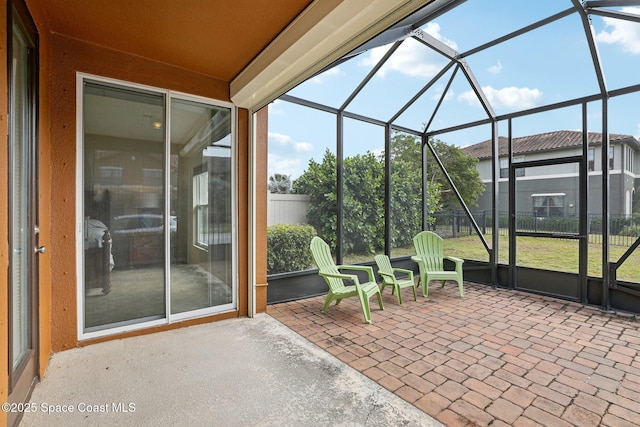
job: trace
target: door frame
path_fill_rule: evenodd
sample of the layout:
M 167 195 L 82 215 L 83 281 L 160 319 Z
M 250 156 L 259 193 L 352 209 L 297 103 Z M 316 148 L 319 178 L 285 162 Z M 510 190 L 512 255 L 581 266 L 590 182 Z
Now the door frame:
M 237 107 L 230 102 L 143 84 L 82 72 L 76 72 L 76 226 L 77 318 L 77 340 L 81 341 L 162 326 L 203 317 L 239 311 L 239 299 L 238 240 L 238 170 L 237 165 L 238 151 L 238 116 Z M 165 140 L 164 145 L 164 167 L 168 172 L 170 164 L 171 144 L 167 142 L 170 134 L 171 122 L 171 104 L 173 100 L 191 101 L 229 109 L 231 114 L 232 172 L 231 185 L 232 249 L 231 261 L 232 275 L 232 302 L 226 304 L 180 313 L 171 313 L 170 248 L 170 227 L 165 227 L 164 235 L 165 303 L 165 316 L 158 319 L 134 321 L 123 325 L 105 325 L 105 327 L 90 331 L 85 330 L 84 259 L 83 237 L 84 233 L 84 147 L 84 82 L 90 82 L 118 87 L 125 89 L 146 91 L 164 95 Z M 170 199 L 164 196 L 163 209 L 166 214 L 170 211 Z M 170 175 L 166 173 L 164 179 L 164 188 L 170 188 Z
M 39 216 L 38 201 L 39 168 L 38 143 L 38 98 L 39 41 L 36 27 L 23 0 L 9 0 L 7 4 L 7 60 L 9 109 L 13 104 L 15 93 L 13 74 L 13 29 L 16 24 L 29 46 L 27 63 L 28 71 L 27 93 L 28 113 L 27 153 L 28 157 L 27 164 L 29 176 L 27 202 L 29 209 L 27 213 L 27 237 L 26 250 L 29 255 L 27 262 L 27 293 L 27 306 L 29 311 L 28 328 L 28 351 L 17 367 L 13 368 L 13 287 L 11 269 L 8 274 L 8 362 L 9 395 L 7 399 L 8 403 L 21 403 L 28 400 L 35 384 L 39 378 L 39 278 L 38 245 L 38 220 Z M 13 172 L 12 160 L 14 155 L 12 144 L 9 142 L 9 156 L 8 179 L 9 187 L 8 218 L 9 251 L 13 253 L 13 243 L 11 237 L 13 233 Z M 17 423 L 21 417 L 21 412 L 8 412 L 8 426 Z M 11 132 L 11 120 L 8 131 Z M 11 142 L 11 134 L 8 141 Z
M 541 293 L 575 301 L 586 302 L 587 294 L 588 248 L 587 216 L 588 202 L 588 190 L 587 153 L 586 144 L 581 155 L 539 160 L 519 162 L 509 162 L 509 288 Z M 516 180 L 517 170 L 531 167 L 552 166 L 558 166 L 565 164 L 578 164 L 578 187 L 577 196 L 579 226 L 577 233 L 572 233 L 517 231 L 516 217 L 517 207 L 517 191 Z M 577 281 L 556 292 L 551 292 L 543 287 L 527 286 L 519 283 L 519 277 L 524 282 L 531 278 L 532 282 L 547 283 L 546 276 L 563 276 L 560 282 L 565 283 L 570 282 L 575 275 L 562 272 L 549 271 L 536 269 L 534 273 L 530 273 L 533 269 L 528 267 L 518 266 L 516 262 L 516 238 L 520 236 L 539 238 L 564 239 L 577 240 L 579 253 Z M 572 286 L 578 287 L 572 292 Z

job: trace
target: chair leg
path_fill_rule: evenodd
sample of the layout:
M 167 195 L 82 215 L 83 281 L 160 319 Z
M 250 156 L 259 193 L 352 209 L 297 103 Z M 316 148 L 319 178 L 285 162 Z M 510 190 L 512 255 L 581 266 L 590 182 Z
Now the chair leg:
M 371 319 L 369 303 L 367 296 L 360 293 L 358 294 L 361 304 L 365 320 L 365 322 L 370 324 L 371 323 Z
M 333 298 L 333 294 L 329 291 L 325 300 L 325 302 L 323 308 L 321 312 L 324 314 L 325 314 Z M 338 302 L 339 304 L 339 299 Z
M 428 295 L 428 280 L 426 277 L 422 284 L 423 293 L 423 297 L 427 297 Z
M 397 300 L 399 305 L 402 305 L 402 301 L 401 292 L 399 285 L 395 285 L 394 288 L 394 289 L 397 293 Z
M 384 310 L 382 299 L 382 296 L 380 291 L 379 290 L 376 294 L 378 301 L 380 309 L 380 310 Z
M 413 292 L 414 297 L 414 301 L 417 301 L 416 288 L 417 287 L 413 286 L 411 288 Z
M 464 296 L 463 282 L 461 280 L 457 280 L 460 294 L 461 298 L 465 297 Z

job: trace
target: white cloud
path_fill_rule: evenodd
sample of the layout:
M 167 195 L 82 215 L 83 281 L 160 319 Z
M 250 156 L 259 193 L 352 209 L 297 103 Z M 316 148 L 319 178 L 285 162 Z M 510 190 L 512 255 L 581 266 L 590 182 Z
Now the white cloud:
M 543 93 L 538 89 L 521 88 L 513 87 L 508 87 L 500 89 L 496 89 L 490 86 L 481 87 L 493 109 L 494 108 L 500 108 L 504 107 L 512 109 L 520 109 L 531 108 L 541 104 L 543 97 Z M 457 99 L 461 101 L 465 101 L 472 105 L 479 105 L 479 102 L 474 92 L 470 90 L 459 95 Z
M 492 74 L 498 74 L 501 72 L 502 68 L 502 65 L 498 60 L 497 64 L 492 66 L 488 68 L 488 72 Z
M 316 84 L 322 84 L 328 78 L 341 76 L 346 74 L 338 67 L 334 67 L 312 78 L 311 81 Z
M 384 78 L 387 73 L 394 71 L 404 74 L 411 77 L 418 77 L 429 78 L 435 76 L 443 67 L 446 62 L 445 58 L 438 54 L 428 47 L 412 39 L 407 39 L 401 45 L 393 54 L 380 70 L 378 75 Z M 372 49 L 364 59 L 360 63 L 360 65 L 371 67 L 378 63 L 388 50 L 388 46 L 385 46 Z M 425 32 L 446 44 L 455 50 L 458 46 L 455 42 L 446 38 L 440 34 L 440 26 L 436 23 L 429 23 L 424 29 Z
M 640 54 L 640 27 L 637 23 L 629 21 L 605 17 L 602 17 L 605 24 L 605 29 L 596 35 L 596 41 L 607 44 L 617 44 L 621 45 L 624 52 L 635 54 Z M 627 7 L 621 9 L 622 12 L 639 15 L 640 13 L 640 7 Z
M 302 159 L 282 156 L 277 154 L 269 153 L 268 162 L 268 175 L 271 176 L 278 173 L 290 176 L 292 180 L 298 177 L 303 173 L 304 169 L 302 165 Z
M 432 99 L 436 101 L 439 101 L 442 96 L 442 90 L 445 88 L 439 88 L 437 93 L 436 91 L 432 97 Z M 455 93 L 452 89 L 451 90 L 450 88 L 444 97 L 444 101 L 446 101 L 450 100 L 454 97 Z
M 292 139 L 290 136 L 278 133 L 272 132 L 268 132 L 268 138 L 269 144 L 276 144 L 283 147 L 287 149 L 291 149 L 297 153 L 308 153 L 313 151 L 313 144 L 306 142 L 298 142 Z
M 280 108 L 280 104 L 282 103 L 278 98 L 268 105 L 268 112 L 270 116 L 273 115 L 285 115 L 285 111 Z

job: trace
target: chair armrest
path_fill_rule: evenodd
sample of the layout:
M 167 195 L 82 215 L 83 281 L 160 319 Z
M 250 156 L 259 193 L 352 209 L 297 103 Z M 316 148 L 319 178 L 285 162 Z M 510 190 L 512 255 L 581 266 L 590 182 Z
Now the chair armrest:
M 456 263 L 456 264 L 460 264 L 464 263 L 464 261 L 463 259 L 451 256 L 445 256 L 444 259 L 447 259 Z
M 327 273 L 319 272 L 318 274 L 323 277 L 339 278 L 340 279 L 347 280 L 351 280 L 355 283 L 357 287 L 360 287 L 360 283 L 358 277 L 355 275 L 348 274 L 334 273 Z
M 397 279 L 396 278 L 394 274 L 385 272 L 378 271 L 378 274 L 384 278 L 388 278 L 389 279 L 395 283 Z
M 396 272 L 405 274 L 407 275 L 409 279 L 413 279 L 413 271 L 407 269 L 397 268 L 393 268 L 394 273 Z
M 340 269 L 352 270 L 359 271 L 363 271 L 367 272 L 368 276 L 368 281 L 371 282 L 375 282 L 373 271 L 372 267 L 368 266 L 348 265 L 338 265 L 337 268 Z

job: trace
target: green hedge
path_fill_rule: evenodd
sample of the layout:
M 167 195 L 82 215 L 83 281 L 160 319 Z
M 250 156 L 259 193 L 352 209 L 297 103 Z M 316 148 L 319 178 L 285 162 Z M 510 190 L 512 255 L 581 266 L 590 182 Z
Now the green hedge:
M 307 225 L 291 225 L 279 224 L 267 228 L 267 269 L 269 274 L 297 271 L 308 269 L 311 266 L 312 260 L 310 249 L 310 241 L 316 234 L 314 227 Z

